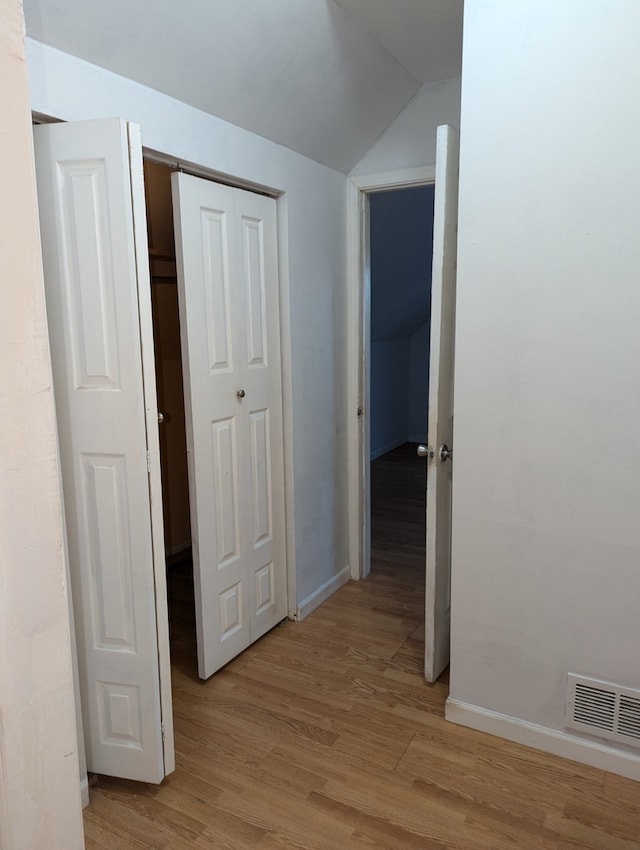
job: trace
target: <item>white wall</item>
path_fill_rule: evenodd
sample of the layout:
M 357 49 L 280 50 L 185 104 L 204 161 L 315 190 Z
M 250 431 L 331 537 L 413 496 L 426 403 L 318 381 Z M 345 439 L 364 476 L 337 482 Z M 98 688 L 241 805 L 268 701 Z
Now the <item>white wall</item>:
M 409 429 L 409 341 L 405 339 L 394 340 L 372 341 L 370 351 L 371 384 L 370 391 L 370 456 L 372 460 L 401 445 L 407 441 Z
M 378 173 L 435 164 L 436 131 L 437 125 L 450 124 L 456 128 L 460 127 L 460 77 L 448 80 L 424 85 L 411 101 L 352 170 L 350 176 Z
M 0 843 L 1 850 L 31 850 L 48 847 L 80 849 L 83 843 L 69 629 L 63 552 L 62 519 L 37 214 L 32 143 L 23 37 L 22 9 L 19 0 L 0 0 L 0 62 L 2 129 L 0 136 L 0 157 L 5 164 L 0 219 L 0 279 L 4 282 L 0 329 L 0 405 L 2 409 L 2 440 L 0 444 L 0 547 L 3 563 L 0 575 Z
M 344 380 L 346 332 L 344 175 L 155 91 L 36 42 L 27 41 L 33 111 L 70 121 L 118 115 L 141 125 L 144 146 L 227 175 L 284 192 L 280 232 L 288 237 L 288 252 L 281 256 L 281 288 L 291 316 L 291 340 L 285 335 L 283 343 L 291 351 L 292 375 L 284 375 L 286 399 L 292 399 L 292 427 L 293 457 L 287 464 L 287 474 L 295 504 L 295 544 L 297 576 L 297 601 L 301 601 L 348 564 L 346 517 L 347 513 L 346 402 Z
M 531 743 L 590 760 L 607 760 L 606 751 L 588 750 L 562 735 L 566 672 L 572 671 L 639 688 L 640 608 L 640 284 L 640 171 L 638 167 L 640 76 L 637 35 L 640 30 L 640 4 L 635 0 L 592 0 L 585 15 L 583 0 L 514 3 L 509 0 L 465 0 L 455 392 L 451 696 L 468 707 L 451 715 L 511 737 L 530 733 Z M 635 757 L 616 756 L 608 766 L 640 777 L 639 750 L 628 749 Z

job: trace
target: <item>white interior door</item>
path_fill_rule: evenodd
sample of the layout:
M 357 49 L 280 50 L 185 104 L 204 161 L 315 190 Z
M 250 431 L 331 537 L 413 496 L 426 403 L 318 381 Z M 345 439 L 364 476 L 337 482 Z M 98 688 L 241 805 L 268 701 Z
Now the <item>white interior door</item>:
M 58 123 L 34 128 L 47 305 L 78 648 L 79 671 L 88 769 L 93 772 L 158 783 L 173 766 L 165 576 L 157 443 L 155 399 L 148 272 L 144 278 L 147 251 L 142 176 L 142 155 L 137 129 L 116 118 L 75 124 Z M 165 606 L 157 617 L 156 599 Z
M 276 205 L 273 199 L 184 174 L 172 174 L 185 391 L 199 676 L 207 678 L 286 616 L 286 584 L 283 447 L 276 216 Z
M 452 452 L 453 410 L 453 371 L 455 311 L 459 142 L 459 132 L 448 125 L 437 127 L 431 314 L 428 438 L 429 451 L 427 463 L 426 522 L 425 669 L 425 676 L 428 682 L 434 682 L 449 663 L 450 650 L 451 519 L 452 459 L 447 456 L 447 449 Z

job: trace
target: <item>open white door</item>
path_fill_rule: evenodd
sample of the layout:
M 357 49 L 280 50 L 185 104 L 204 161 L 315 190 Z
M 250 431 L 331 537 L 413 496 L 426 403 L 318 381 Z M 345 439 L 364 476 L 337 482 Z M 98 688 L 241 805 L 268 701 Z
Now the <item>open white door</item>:
M 185 383 L 185 396 L 199 674 L 206 679 L 287 615 L 286 580 L 283 447 L 276 218 L 275 200 L 184 174 L 172 174 L 180 315 Z
M 78 649 L 79 670 L 88 769 L 92 772 L 158 783 L 174 768 L 168 637 L 157 426 L 141 151 L 138 129 L 117 118 L 74 124 L 59 123 L 34 128 L 46 293 Z
M 453 368 L 454 346 L 459 144 L 459 132 L 445 124 L 437 128 L 431 314 L 427 476 L 426 501 L 426 587 L 425 610 L 425 676 L 428 682 L 434 682 L 449 664 L 450 650 L 451 519 L 453 403 Z

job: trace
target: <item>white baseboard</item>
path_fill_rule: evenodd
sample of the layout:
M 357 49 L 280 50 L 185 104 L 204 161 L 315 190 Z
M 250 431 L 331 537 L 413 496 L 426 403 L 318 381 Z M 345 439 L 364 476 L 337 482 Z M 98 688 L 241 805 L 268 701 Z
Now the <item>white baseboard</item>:
M 90 801 L 89 794 L 89 787 L 88 778 L 86 774 L 80 781 L 81 800 L 83 809 L 87 807 Z
M 405 444 L 408 440 L 407 438 L 403 438 L 391 442 L 370 452 L 370 460 L 372 461 L 385 454 Z
M 555 730 L 502 714 L 477 706 L 449 698 L 445 707 L 445 716 L 448 721 L 494 735 L 508 740 L 632 779 L 640 781 L 640 753 L 636 755 L 599 742 L 581 738 L 563 731 Z
M 295 616 L 296 621 L 301 621 L 311 613 L 341 587 L 349 581 L 351 577 L 350 565 L 347 565 L 338 573 L 325 582 L 298 604 Z

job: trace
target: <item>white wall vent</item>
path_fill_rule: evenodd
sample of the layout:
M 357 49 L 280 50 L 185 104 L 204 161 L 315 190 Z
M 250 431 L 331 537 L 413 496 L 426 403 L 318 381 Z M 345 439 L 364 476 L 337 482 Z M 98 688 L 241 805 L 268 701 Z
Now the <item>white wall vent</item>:
M 566 726 L 593 735 L 640 748 L 640 690 L 631 689 L 607 682 L 569 674 L 566 713 Z

